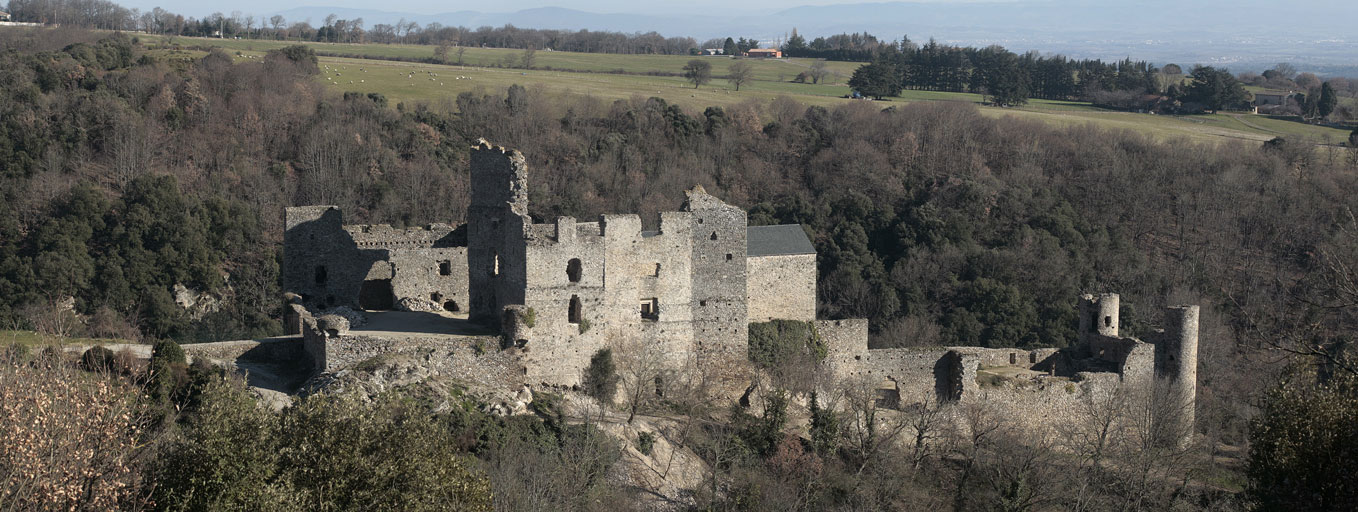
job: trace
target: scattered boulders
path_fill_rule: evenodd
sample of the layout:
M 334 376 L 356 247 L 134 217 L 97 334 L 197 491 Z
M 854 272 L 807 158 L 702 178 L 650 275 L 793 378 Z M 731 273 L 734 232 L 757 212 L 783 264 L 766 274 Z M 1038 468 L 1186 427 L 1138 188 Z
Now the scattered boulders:
M 222 300 L 206 292 L 198 292 L 178 283 L 171 287 L 175 303 L 189 314 L 192 319 L 199 319 L 208 314 L 216 312 L 221 308 Z
M 367 321 L 366 317 L 362 312 L 354 310 L 346 306 L 339 306 L 322 311 L 320 315 L 333 315 L 340 316 L 346 319 L 350 327 L 359 327 L 365 325 Z
M 351 324 L 345 317 L 335 314 L 327 314 L 317 318 L 317 326 L 329 337 L 336 337 L 345 334 L 349 331 Z
M 443 310 L 442 306 L 434 301 L 418 297 L 402 297 L 396 304 L 396 309 L 401 311 L 416 312 L 435 312 Z

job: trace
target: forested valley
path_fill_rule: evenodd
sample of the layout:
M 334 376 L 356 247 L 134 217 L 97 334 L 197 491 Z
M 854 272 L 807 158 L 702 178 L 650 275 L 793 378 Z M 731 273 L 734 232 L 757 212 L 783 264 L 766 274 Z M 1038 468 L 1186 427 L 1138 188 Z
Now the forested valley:
M 523 152 L 530 162 L 530 195 L 535 219 L 638 211 L 651 226 L 695 185 L 750 211 L 751 224 L 802 223 L 819 251 L 819 305 L 823 318 L 868 317 L 874 346 L 1063 347 L 1075 339 L 1075 302 L 1080 293 L 1122 293 L 1124 333 L 1140 337 L 1159 327 L 1154 311 L 1171 302 L 1203 305 L 1198 429 L 1205 439 L 1193 467 L 1234 482 L 1192 485 L 1171 466 L 1187 459 L 1148 460 L 1135 486 L 1109 468 L 1081 474 L 1085 463 L 1003 443 L 900 459 L 871 442 L 818 452 L 787 444 L 778 407 L 700 430 L 726 492 L 702 494 L 708 509 L 873 509 L 920 502 L 980 510 L 1021 502 L 1017 508 L 1162 509 L 1174 506 L 1227 509 L 1252 503 L 1288 509 L 1321 495 L 1334 510 L 1353 506 L 1354 490 L 1331 481 L 1355 463 L 1352 335 L 1358 325 L 1358 148 L 1322 147 L 1298 141 L 1204 145 L 1082 126 L 1058 127 L 1010 118 L 983 117 L 974 106 L 941 102 L 892 106 L 857 101 L 827 110 L 782 99 L 692 112 L 652 97 L 610 102 L 515 87 L 420 104 L 390 104 L 379 94 L 328 94 L 316 79 L 315 55 L 298 46 L 241 64 L 219 50 L 188 64 L 152 59 L 131 35 L 45 29 L 0 31 L 0 321 L 4 328 L 75 336 L 189 343 L 280 334 L 282 212 L 289 205 L 334 204 L 344 208 L 347 222 L 405 225 L 464 221 L 468 187 L 468 149 L 479 137 Z M 407 496 L 451 496 L 472 508 L 493 506 L 597 509 L 627 503 L 628 493 L 597 477 L 618 457 L 585 426 L 565 424 L 544 400 L 544 421 L 508 423 L 461 409 L 429 419 L 397 400 L 355 431 L 374 457 L 395 450 L 380 420 L 413 425 L 393 442 L 452 449 L 492 476 L 487 484 L 460 463 L 405 459 L 397 474 L 455 474 L 456 491 L 423 479 L 407 482 Z M 359 404 L 318 402 L 276 418 L 239 405 L 241 392 L 161 345 L 156 355 L 179 370 L 148 385 L 159 415 L 146 420 L 149 431 L 179 420 L 185 439 L 226 439 L 247 446 L 251 437 L 294 436 L 364 417 Z M 265 444 L 246 453 L 254 472 L 214 489 L 222 503 L 265 503 L 288 510 L 290 494 L 341 508 L 397 497 L 327 494 L 319 480 L 349 490 L 390 484 L 378 473 L 312 475 L 298 452 L 270 453 Z M 130 468 L 109 472 L 133 491 L 155 481 L 160 505 L 206 506 L 179 475 Z M 205 468 L 239 452 L 195 450 L 167 439 L 155 444 L 165 468 Z M 535 461 L 559 488 L 528 501 L 504 501 L 542 491 L 522 475 Z M 208 312 L 175 303 L 177 286 L 220 302 Z M 360 457 L 314 438 L 312 450 Z M 581 466 L 591 478 L 570 483 L 571 471 Z M 127 454 L 138 444 L 110 432 Z M 1249 466 L 1218 467 L 1231 457 Z

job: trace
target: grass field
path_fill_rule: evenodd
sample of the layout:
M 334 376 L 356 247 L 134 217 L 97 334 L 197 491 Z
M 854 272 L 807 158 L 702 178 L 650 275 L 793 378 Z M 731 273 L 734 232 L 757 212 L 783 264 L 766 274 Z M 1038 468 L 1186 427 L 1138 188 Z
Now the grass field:
M 752 100 L 766 101 L 783 95 L 808 105 L 830 106 L 856 100 L 842 98 L 850 91 L 845 83 L 859 63 L 829 62 L 826 67 L 834 73 L 823 84 L 798 84 L 789 81 L 815 61 L 808 59 L 746 60 L 754 65 L 756 79 L 738 90 L 719 77 L 697 89 L 680 77 L 656 74 L 678 73 L 691 56 L 597 54 L 536 51 L 533 69 L 513 69 L 525 52 L 511 49 L 468 48 L 463 58 L 467 65 L 440 65 L 380 59 L 410 59 L 433 58 L 433 46 L 405 45 L 306 43 L 321 54 L 346 55 L 321 57 L 322 74 L 318 79 L 337 91 L 385 94 L 392 104 L 449 101 L 462 92 L 500 93 L 515 83 L 548 95 L 588 95 L 607 101 L 655 96 L 696 111 L 709 106 L 725 106 Z M 994 117 L 1011 116 L 1060 126 L 1094 126 L 1140 132 L 1161 140 L 1180 137 L 1202 142 L 1234 140 L 1265 141 L 1280 136 L 1332 144 L 1347 140 L 1348 131 L 1265 116 L 1232 113 L 1186 116 L 1167 116 L 1106 110 L 1081 102 L 1033 100 L 1019 109 L 985 106 L 981 94 L 922 91 L 903 91 L 901 96 L 877 103 L 882 106 L 922 101 L 960 101 L 979 105 L 983 114 Z M 297 42 L 145 36 L 149 43 L 160 45 L 220 47 L 246 58 Z M 714 75 L 724 75 L 733 58 L 703 57 L 713 63 Z M 157 50 L 170 58 L 189 58 L 202 53 L 193 51 Z
M 17 345 L 31 347 L 58 344 L 96 345 L 130 343 L 125 340 L 110 339 L 76 338 L 54 336 L 46 335 L 32 331 L 12 330 L 0 330 L 0 346 Z

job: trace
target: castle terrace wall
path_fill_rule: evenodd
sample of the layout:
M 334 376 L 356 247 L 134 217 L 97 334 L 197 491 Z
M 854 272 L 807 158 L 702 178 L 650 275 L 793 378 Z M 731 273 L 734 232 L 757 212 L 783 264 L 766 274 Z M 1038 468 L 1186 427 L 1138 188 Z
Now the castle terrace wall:
M 950 397 L 951 374 L 953 370 L 948 357 L 949 349 L 941 347 L 920 348 L 875 349 L 866 351 L 857 374 L 881 381 L 894 383 L 902 407 L 929 402 L 935 404 Z
M 754 256 L 747 258 L 747 298 L 749 322 L 753 323 L 779 319 L 810 321 L 816 320 L 816 285 L 817 271 L 815 254 L 798 254 L 794 255 Z

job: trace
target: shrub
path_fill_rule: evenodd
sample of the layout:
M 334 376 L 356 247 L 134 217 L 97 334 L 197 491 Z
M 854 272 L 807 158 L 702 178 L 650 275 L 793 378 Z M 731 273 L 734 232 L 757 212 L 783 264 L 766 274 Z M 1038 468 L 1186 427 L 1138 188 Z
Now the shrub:
M 152 478 L 156 484 L 153 496 L 157 506 L 167 509 L 201 510 L 220 509 L 249 510 L 281 510 L 301 508 L 292 500 L 288 482 L 279 480 L 279 420 L 273 413 L 257 406 L 252 394 L 240 381 L 217 378 L 204 387 L 197 405 L 187 409 L 180 433 L 172 438 L 159 456 Z
M 0 505 L 4 510 L 127 510 L 144 508 L 139 452 L 147 444 L 137 436 L 146 429 L 138 421 L 135 392 L 115 380 L 80 373 L 62 359 L 60 352 L 46 351 L 36 354 L 32 361 L 11 351 L 0 351 Z
M 592 357 L 583 377 L 583 382 L 585 393 L 603 403 L 611 402 L 618 383 L 618 379 L 611 349 L 605 348 L 595 353 Z
M 372 404 L 365 404 L 356 396 L 312 395 L 284 412 L 280 437 L 290 441 L 280 452 L 282 470 L 302 501 L 302 510 L 490 510 L 491 495 L 489 483 L 485 477 L 472 471 L 456 449 L 454 439 L 423 410 L 398 393 L 376 397 Z
M 654 434 L 650 432 L 640 432 L 638 436 L 636 443 L 637 450 L 643 454 L 649 456 L 652 452 L 655 440 Z
M 788 320 L 773 320 L 768 322 L 754 323 L 750 324 L 748 332 L 748 357 L 750 361 L 765 369 L 779 368 L 799 358 L 809 358 L 817 363 L 825 359 L 828 350 L 811 322 Z
M 524 323 L 528 328 L 532 328 L 535 326 L 536 318 L 536 312 L 534 308 L 530 307 L 526 311 L 524 317 Z
M 160 359 L 172 364 L 186 364 L 187 358 L 181 346 L 175 342 L 166 340 L 158 342 L 153 346 L 152 360 Z
M 115 354 L 109 349 L 102 346 L 95 346 L 85 351 L 81 358 L 81 367 L 87 371 L 106 372 L 110 371 L 115 368 Z

